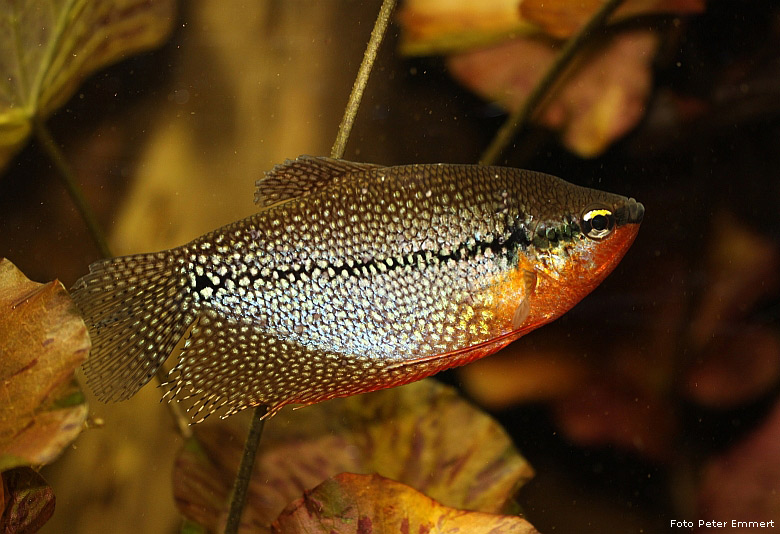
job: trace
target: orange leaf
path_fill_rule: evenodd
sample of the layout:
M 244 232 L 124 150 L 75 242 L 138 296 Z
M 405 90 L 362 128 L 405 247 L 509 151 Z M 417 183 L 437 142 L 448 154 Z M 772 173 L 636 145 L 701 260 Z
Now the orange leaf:
M 555 400 L 571 393 L 577 387 L 588 379 L 589 371 L 577 356 L 577 352 L 569 347 L 558 347 L 530 348 L 527 344 L 521 347 L 512 346 L 489 358 L 482 359 L 458 369 L 464 390 L 481 405 L 493 410 L 503 409 L 524 402 Z
M 30 281 L 9 260 L 1 259 L 0 264 L 0 396 L 3 400 L 0 416 L 0 470 L 27 464 L 43 464 L 52 461 L 80 431 L 87 412 L 82 394 L 73 383 L 73 372 L 87 355 L 90 345 L 85 325 L 76 311 L 68 294 L 58 281 L 42 284 Z
M 445 506 L 406 485 L 375 475 L 368 476 L 344 473 L 327 480 L 287 507 L 272 526 L 272 532 L 290 534 L 305 533 L 309 534 L 386 533 L 436 533 L 466 532 L 475 534 L 492 533 L 532 534 L 538 532 L 530 523 L 519 517 L 498 515 L 460 510 Z
M 520 5 L 523 0 L 498 0 L 486 1 L 482 0 L 460 1 L 454 2 L 450 0 L 405 0 L 397 15 L 402 28 L 401 48 L 404 54 L 418 55 L 466 49 L 472 46 L 495 42 L 512 32 L 532 31 L 535 29 L 523 21 L 520 15 Z
M 250 487 L 249 505 L 242 522 L 242 533 L 264 532 L 286 505 L 327 478 L 342 472 L 375 473 L 404 482 L 449 506 L 494 513 L 503 508 L 520 485 L 532 476 L 532 469 L 517 452 L 503 429 L 493 420 L 456 395 L 452 389 L 431 379 L 398 388 L 331 401 L 300 410 L 278 414 L 266 429 Z M 248 418 L 239 416 L 213 424 L 207 423 L 195 429 L 203 449 L 190 442 L 177 460 L 174 473 L 174 493 L 177 505 L 185 516 L 216 532 L 222 530 L 226 516 L 228 495 L 240 458 Z
M 461 52 L 480 46 L 498 43 L 510 37 L 542 35 L 559 39 L 568 38 L 585 24 L 606 0 L 406 0 L 399 11 L 398 19 L 402 29 L 401 49 L 404 54 L 415 55 Z M 704 0 L 629 0 L 613 15 L 613 20 L 620 20 L 642 15 L 668 13 L 683 14 L 704 12 Z

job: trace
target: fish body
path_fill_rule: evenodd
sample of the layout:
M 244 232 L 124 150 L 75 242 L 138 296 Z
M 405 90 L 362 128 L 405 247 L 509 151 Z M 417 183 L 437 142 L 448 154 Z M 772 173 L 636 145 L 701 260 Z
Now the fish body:
M 635 238 L 645 208 L 633 199 L 580 187 L 548 175 L 509 168 L 466 165 L 410 165 L 390 167 L 304 156 L 276 167 L 257 183 L 258 213 L 169 250 L 97 261 L 75 285 L 73 296 L 86 321 L 94 346 L 85 367 L 88 381 L 101 400 L 125 400 L 150 380 L 185 335 L 186 341 L 169 378 L 172 397 L 194 396 L 196 413 L 207 415 L 222 408 L 225 416 L 255 405 L 267 405 L 270 415 L 291 402 L 307 404 L 407 383 L 494 352 L 522 335 L 562 315 L 601 282 L 617 264 Z

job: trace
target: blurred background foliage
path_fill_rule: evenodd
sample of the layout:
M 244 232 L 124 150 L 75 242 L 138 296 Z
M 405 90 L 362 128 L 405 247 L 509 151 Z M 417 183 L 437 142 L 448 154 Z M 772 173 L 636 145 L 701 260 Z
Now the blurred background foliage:
M 617 128 L 597 149 L 576 150 L 555 118 L 577 116 L 578 87 L 546 110 L 553 118 L 523 133 L 499 163 L 549 172 L 573 182 L 633 196 L 644 203 L 648 211 L 636 244 L 606 282 L 561 320 L 520 340 L 498 355 L 441 376 L 495 415 L 537 472 L 518 497 L 530 521 L 542 532 L 666 532 L 669 519 L 727 518 L 780 521 L 780 404 L 779 253 L 780 151 L 780 8 L 772 1 L 737 2 L 711 0 L 702 13 L 683 16 L 649 15 L 616 23 L 625 33 L 652 30 L 652 46 L 643 49 L 644 94 L 627 128 L 616 114 Z M 133 57 L 90 76 L 47 122 L 75 170 L 117 254 L 169 248 L 253 212 L 253 181 L 277 162 L 302 154 L 327 154 L 380 2 L 355 0 L 234 2 L 200 1 L 181 3 L 170 39 L 162 48 Z M 111 406 L 90 402 L 91 417 L 105 420 L 103 429 L 84 432 L 62 459 L 42 471 L 57 494 L 57 511 L 42 532 L 126 532 L 176 532 L 181 524 L 171 489 L 171 474 L 181 441 L 151 386 L 129 401 Z M 493 84 L 476 95 L 455 80 L 486 80 L 481 71 L 464 68 L 464 51 L 435 50 L 449 55 L 402 56 L 401 29 L 395 24 L 381 50 L 345 158 L 389 164 L 413 162 L 475 162 L 506 116 Z M 68 287 L 99 255 L 41 146 L 32 142 L 13 157 L 0 181 L 0 251 L 33 280 L 60 279 Z M 493 43 L 499 53 L 527 45 L 504 41 Z M 286 410 L 268 425 L 285 425 Z M 628 69 L 619 53 L 615 73 Z M 407 25 L 408 10 L 396 18 Z

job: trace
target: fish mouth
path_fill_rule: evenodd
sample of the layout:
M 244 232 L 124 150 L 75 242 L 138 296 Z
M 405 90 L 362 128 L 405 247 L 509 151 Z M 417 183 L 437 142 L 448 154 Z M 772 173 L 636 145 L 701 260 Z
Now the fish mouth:
M 629 198 L 626 202 L 617 209 L 615 214 L 618 225 L 627 224 L 638 224 L 642 222 L 645 209 L 642 203 L 637 202 L 634 198 Z

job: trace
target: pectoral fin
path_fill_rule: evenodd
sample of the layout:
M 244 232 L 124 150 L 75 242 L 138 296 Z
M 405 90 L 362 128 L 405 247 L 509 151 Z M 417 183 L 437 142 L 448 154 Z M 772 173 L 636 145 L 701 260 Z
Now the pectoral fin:
M 537 283 L 537 275 L 535 271 L 527 269 L 523 269 L 522 274 L 524 289 L 522 298 L 518 304 L 513 315 L 512 322 L 512 326 L 514 330 L 520 329 L 528 317 L 531 310 L 530 301 L 530 297 L 535 291 Z

